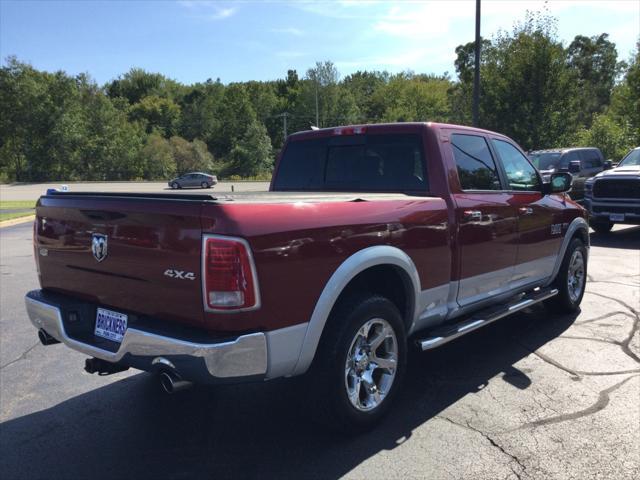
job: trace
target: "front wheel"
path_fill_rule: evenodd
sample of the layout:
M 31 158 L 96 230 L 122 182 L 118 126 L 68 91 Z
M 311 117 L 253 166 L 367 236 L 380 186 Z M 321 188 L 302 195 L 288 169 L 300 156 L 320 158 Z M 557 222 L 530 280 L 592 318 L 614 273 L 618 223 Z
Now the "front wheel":
M 554 281 L 553 286 L 558 289 L 559 294 L 544 303 L 553 311 L 559 313 L 574 313 L 578 308 L 584 295 L 586 285 L 587 273 L 587 251 L 583 242 L 579 238 L 574 238 L 570 243 L 564 257 L 559 271 Z
M 175 190 L 180 188 L 179 184 L 177 182 L 173 182 L 171 186 L 171 188 Z
M 208 183 L 206 182 L 202 182 L 201 184 L 201 188 L 205 189 L 209 187 Z
M 344 300 L 333 312 L 317 353 L 316 361 L 310 373 L 310 380 L 316 384 L 316 392 L 322 392 L 319 407 L 324 419 L 338 429 L 349 432 L 359 432 L 373 427 L 389 409 L 400 386 L 406 365 L 406 336 L 401 316 L 396 306 L 385 297 L 369 294 L 359 294 Z

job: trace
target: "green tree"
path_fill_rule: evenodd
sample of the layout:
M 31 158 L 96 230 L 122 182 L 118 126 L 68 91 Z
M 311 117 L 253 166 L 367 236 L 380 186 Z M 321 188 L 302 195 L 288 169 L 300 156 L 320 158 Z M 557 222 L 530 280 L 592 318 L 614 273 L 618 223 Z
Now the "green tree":
M 151 73 L 139 68 L 132 68 L 131 70 L 117 79 L 112 81 L 105 86 L 105 91 L 110 98 L 123 97 L 131 104 L 139 103 L 144 97 L 151 95 L 157 95 L 170 98 L 174 98 L 180 95 L 181 87 L 178 83 L 165 77 L 158 73 Z
M 615 87 L 612 94 L 611 105 L 609 113 L 616 122 L 624 126 L 629 130 L 632 146 L 640 146 L 640 38 L 637 43 L 635 52 L 633 53 L 621 84 Z
M 632 136 L 626 125 L 617 123 L 613 120 L 611 116 L 602 114 L 596 114 L 589 129 L 581 129 L 576 135 L 573 144 L 576 145 L 598 147 L 602 152 L 605 158 L 618 161 L 634 146 Z
M 217 116 L 223 101 L 225 86 L 218 80 L 214 82 L 209 79 L 204 83 L 194 85 L 185 95 L 180 102 L 181 108 L 181 114 L 180 135 L 189 140 L 200 139 L 212 147 L 216 133 L 221 127 L 221 119 Z
M 227 173 L 231 175 L 249 176 L 253 176 L 270 171 L 273 167 L 272 150 L 270 140 L 265 127 L 257 121 L 253 121 L 248 127 L 244 135 L 233 148 L 230 154 L 230 163 L 228 167 Z
M 609 104 L 611 94 L 616 78 L 625 64 L 617 60 L 617 51 L 614 43 L 608 40 L 608 34 L 604 33 L 598 36 L 588 37 L 581 35 L 577 35 L 568 47 L 567 54 L 568 65 L 574 76 L 576 84 L 580 92 L 577 105 L 578 121 L 581 125 L 589 126 L 594 114 L 603 112 Z
M 411 121 L 449 121 L 449 101 L 447 95 L 452 83 L 445 77 L 425 76 L 418 76 L 409 71 L 392 76 L 389 82 L 375 92 L 372 101 L 376 108 L 382 112 L 380 120 L 386 122 Z
M 176 175 L 177 167 L 176 162 L 174 158 L 172 145 L 169 141 L 156 132 L 147 137 L 146 142 L 141 154 L 144 160 L 145 169 L 144 170 L 144 179 L 168 179 Z
M 576 87 L 566 63 L 566 54 L 561 42 L 557 38 L 554 19 L 541 15 L 528 14 L 524 22 L 516 25 L 511 35 L 502 31 L 485 50 L 486 59 L 481 68 L 482 84 L 480 107 L 480 122 L 483 127 L 501 132 L 513 138 L 526 149 L 554 147 L 566 142 L 577 130 L 576 117 Z
M 213 168 L 213 156 L 208 150 L 204 142 L 197 140 L 190 142 L 178 136 L 175 136 L 170 139 L 170 143 L 177 169 L 177 173 L 182 174 L 193 171 L 211 172 Z
M 382 72 L 376 71 L 371 72 L 367 71 L 358 71 L 344 78 L 342 85 L 352 96 L 361 116 L 360 120 L 365 123 L 372 123 L 380 121 L 383 117 L 384 113 L 384 106 L 374 99 L 380 99 L 378 92 L 386 86 L 390 79 L 390 75 L 387 71 Z
M 301 82 L 299 91 L 293 108 L 294 112 L 294 128 L 305 130 L 316 123 L 316 98 L 318 113 L 318 127 L 326 127 L 359 122 L 360 114 L 354 98 L 350 91 L 339 83 L 339 74 L 334 64 L 328 60 L 324 62 L 317 62 L 315 67 L 308 70 L 305 79 Z
M 219 126 L 213 133 L 209 146 L 215 157 L 224 157 L 228 156 L 232 148 L 239 140 L 243 136 L 249 125 L 256 121 L 256 114 L 244 85 L 240 84 L 231 84 L 225 88 L 223 97 L 215 114 L 220 121 Z
M 0 103 L 3 113 L 0 123 L 0 165 L 7 179 L 25 181 L 128 178 L 134 178 L 140 175 L 139 152 L 142 145 L 141 133 L 135 125 L 128 122 L 126 114 L 114 106 L 99 87 L 86 75 L 69 76 L 62 72 L 51 73 L 41 72 L 11 57 L 0 71 Z
M 148 134 L 156 131 L 167 137 L 174 135 L 177 131 L 180 120 L 180 107 L 170 99 L 160 97 L 156 95 L 150 95 L 143 98 L 138 102 L 131 106 L 129 114 L 131 120 L 140 122 L 145 128 Z

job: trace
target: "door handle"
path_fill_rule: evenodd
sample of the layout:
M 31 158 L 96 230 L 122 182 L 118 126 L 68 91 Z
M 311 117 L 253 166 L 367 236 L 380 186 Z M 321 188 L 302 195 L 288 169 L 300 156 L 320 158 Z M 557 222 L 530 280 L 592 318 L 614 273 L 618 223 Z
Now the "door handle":
M 482 212 L 477 210 L 466 210 L 463 212 L 463 216 L 466 221 L 481 221 L 482 219 Z
M 520 207 L 518 210 L 521 215 L 529 215 L 533 214 L 533 209 L 530 207 Z

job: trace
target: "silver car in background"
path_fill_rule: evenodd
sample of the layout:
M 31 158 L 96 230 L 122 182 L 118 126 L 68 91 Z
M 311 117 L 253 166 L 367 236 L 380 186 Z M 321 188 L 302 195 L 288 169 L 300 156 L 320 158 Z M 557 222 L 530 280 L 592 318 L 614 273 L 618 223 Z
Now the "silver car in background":
M 211 188 L 218 183 L 217 176 L 199 172 L 190 172 L 192 173 L 187 173 L 179 177 L 173 179 L 168 182 L 169 187 L 173 189 L 188 188 Z

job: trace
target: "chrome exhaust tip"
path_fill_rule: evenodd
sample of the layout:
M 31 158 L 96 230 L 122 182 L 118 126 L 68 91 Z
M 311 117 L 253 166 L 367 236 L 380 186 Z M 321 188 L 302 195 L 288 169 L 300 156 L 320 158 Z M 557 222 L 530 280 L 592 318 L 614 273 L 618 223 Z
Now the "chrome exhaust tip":
M 40 329 L 38 332 L 38 337 L 41 343 L 41 344 L 46 346 L 60 343 L 59 341 L 47 333 L 44 329 Z
M 167 372 L 162 372 L 160 375 L 160 382 L 165 392 L 169 394 L 172 394 L 182 390 L 185 390 L 193 386 L 193 383 L 182 379 L 175 374 Z

